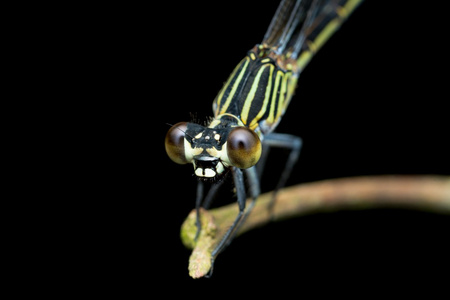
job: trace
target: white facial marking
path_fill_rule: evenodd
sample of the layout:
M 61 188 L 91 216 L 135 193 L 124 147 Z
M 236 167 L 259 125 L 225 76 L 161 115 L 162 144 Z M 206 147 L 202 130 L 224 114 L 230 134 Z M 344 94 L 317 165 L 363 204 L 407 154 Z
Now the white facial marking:
M 185 149 L 185 154 L 186 158 L 188 161 L 192 161 L 193 157 L 202 153 L 203 152 L 203 148 L 192 148 L 190 143 L 185 139 L 184 143 Z
M 212 148 L 208 148 L 206 149 L 207 153 L 214 157 L 214 161 L 216 158 L 217 156 L 218 158 L 218 153 L 217 148 L 216 150 L 213 146 Z
M 195 170 L 195 174 L 199 177 L 203 177 L 203 169 L 202 168 L 198 168 Z
M 211 169 L 207 168 L 206 170 L 205 168 L 205 175 L 203 176 L 208 177 L 214 177 L 216 174 L 216 172 Z
M 222 163 L 220 162 L 219 162 L 216 167 L 216 170 L 218 174 L 220 174 L 224 171 L 224 167 Z
M 226 141 L 222 147 L 223 150 L 220 152 L 218 157 L 220 158 L 225 167 L 231 166 L 231 164 L 228 157 L 227 152 L 227 143 Z
M 203 161 L 213 161 L 217 159 L 214 157 L 204 156 L 200 159 Z M 210 149 L 206 149 L 207 151 Z

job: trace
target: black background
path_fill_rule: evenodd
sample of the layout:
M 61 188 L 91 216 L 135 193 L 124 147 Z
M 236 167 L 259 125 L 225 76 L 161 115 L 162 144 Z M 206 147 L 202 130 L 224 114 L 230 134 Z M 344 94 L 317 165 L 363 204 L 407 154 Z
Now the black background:
M 183 220 L 194 207 L 196 180 L 191 166 L 176 165 L 165 154 L 164 137 L 171 124 L 192 119 L 191 113 L 202 121 L 212 114 L 211 102 L 234 67 L 256 43 L 260 42 L 277 6 L 277 2 L 245 1 L 228 1 L 215 4 L 189 3 L 95 8 L 93 14 L 76 20 L 82 31 L 73 45 L 72 63 L 81 73 L 73 86 L 78 109 L 83 112 L 77 121 L 88 134 L 80 136 L 81 144 L 74 143 L 77 152 L 74 167 L 84 174 L 76 179 L 75 198 L 69 210 L 74 215 L 63 251 L 62 270 L 77 273 L 75 286 L 111 291 L 139 292 L 151 297 L 158 289 L 167 295 L 186 294 L 209 298 L 224 294 L 287 292 L 300 297 L 303 293 L 351 292 L 357 287 L 364 287 L 364 295 L 390 287 L 415 291 L 423 280 L 438 278 L 448 260 L 448 217 L 437 214 L 397 209 L 385 209 L 317 214 L 267 226 L 239 237 L 217 258 L 213 278 L 194 280 L 189 278 L 187 268 L 190 252 L 180 243 L 179 232 Z M 384 174 L 450 174 L 448 134 L 448 76 L 447 53 L 444 49 L 443 20 L 438 7 L 419 2 L 365 1 L 320 51 L 301 75 L 296 95 L 277 130 L 303 137 L 304 145 L 300 159 L 287 185 L 339 177 Z M 264 191 L 271 189 L 277 173 L 277 162 L 284 162 L 285 153 L 281 151 L 270 157 L 269 174 L 264 180 Z M 70 35 L 76 36 L 79 28 L 75 25 Z

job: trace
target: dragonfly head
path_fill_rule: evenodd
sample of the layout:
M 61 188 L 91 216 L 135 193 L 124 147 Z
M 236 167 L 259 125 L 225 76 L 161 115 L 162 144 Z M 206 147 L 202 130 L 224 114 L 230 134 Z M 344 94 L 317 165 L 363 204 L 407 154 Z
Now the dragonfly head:
M 192 163 L 194 167 L 195 175 L 202 179 L 214 179 L 223 174 L 225 170 L 232 166 L 244 169 L 254 166 L 259 160 L 261 153 L 261 143 L 259 138 L 256 133 L 244 126 L 238 126 L 206 127 L 193 123 L 182 122 L 176 124 L 169 129 L 165 141 L 165 146 L 168 156 L 176 163 L 183 164 Z

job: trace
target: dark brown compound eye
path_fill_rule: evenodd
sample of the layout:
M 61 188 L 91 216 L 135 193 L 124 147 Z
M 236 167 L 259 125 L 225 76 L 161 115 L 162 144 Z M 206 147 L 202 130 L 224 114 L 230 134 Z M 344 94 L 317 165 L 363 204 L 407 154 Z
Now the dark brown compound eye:
M 256 133 L 246 127 L 234 127 L 229 134 L 227 141 L 227 154 L 229 162 L 234 166 L 243 169 L 249 168 L 255 165 L 258 161 L 261 155 L 261 149 L 262 149 L 260 140 Z
M 185 164 L 190 162 L 186 158 L 185 153 L 184 140 L 187 127 L 187 122 L 180 122 L 171 127 L 167 133 L 165 139 L 165 148 L 167 153 L 171 160 L 179 164 Z

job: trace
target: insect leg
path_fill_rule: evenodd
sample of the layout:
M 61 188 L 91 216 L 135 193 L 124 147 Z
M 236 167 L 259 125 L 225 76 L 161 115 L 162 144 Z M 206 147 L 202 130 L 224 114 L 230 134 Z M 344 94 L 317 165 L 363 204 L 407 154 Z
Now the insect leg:
M 235 232 L 233 236 L 233 239 L 236 234 L 240 226 L 245 223 L 245 222 L 247 218 L 251 212 L 255 204 L 257 199 L 260 194 L 260 182 L 257 171 L 255 167 L 250 167 L 252 168 L 246 169 L 244 170 L 247 180 L 248 189 L 250 194 L 251 200 L 243 217 L 235 231 Z
M 246 210 L 238 225 L 237 224 L 234 231 L 228 240 L 227 244 L 223 247 L 222 251 L 233 240 L 237 233 L 239 229 L 245 222 L 247 218 L 251 212 L 255 204 L 257 198 L 260 194 L 260 183 L 257 172 L 255 166 L 244 170 L 247 181 L 248 191 L 250 195 L 251 199 L 250 203 L 246 208 Z
M 197 231 L 195 236 L 195 240 L 197 240 L 199 236 L 201 230 L 200 213 L 200 207 L 203 207 L 204 209 L 208 209 L 217 193 L 219 189 L 225 181 L 226 180 L 222 180 L 222 181 L 212 184 L 205 198 L 203 200 L 204 188 L 204 182 L 200 181 L 199 180 L 197 188 L 196 209 L 196 221 Z
M 261 156 L 257 164 L 256 165 L 256 170 L 258 179 L 261 180 L 262 175 L 264 170 L 265 164 L 267 160 L 268 155 L 270 151 L 270 146 L 264 142 L 262 144 L 262 149 Z
M 225 181 L 226 180 L 222 180 L 218 182 L 212 184 L 210 189 L 204 200 L 202 207 L 208 210 L 217 193 L 219 189 L 223 184 Z
M 204 184 L 202 181 L 198 181 L 197 186 L 196 205 L 196 223 L 197 229 L 196 234 L 194 239 L 196 242 L 198 238 L 201 230 L 200 213 L 200 209 L 202 202 L 204 191 Z
M 239 210 L 239 212 L 236 218 L 221 240 L 211 254 L 212 255 L 211 262 L 211 268 L 210 275 L 211 275 L 214 263 L 215 258 L 225 247 L 231 240 L 234 235 L 234 233 L 238 226 L 244 214 L 246 204 L 245 199 L 246 201 L 246 195 L 245 191 L 243 175 L 242 171 L 239 168 L 233 167 L 231 168 L 234 184 L 236 189 L 237 199 Z
M 276 196 L 279 190 L 284 187 L 291 173 L 294 166 L 298 159 L 302 145 L 302 139 L 299 137 L 287 134 L 271 133 L 265 137 L 264 141 L 268 146 L 289 149 L 290 153 L 288 158 L 284 169 L 278 182 L 276 186 L 271 200 L 268 208 L 271 213 L 273 212 L 273 208 L 276 200 Z

